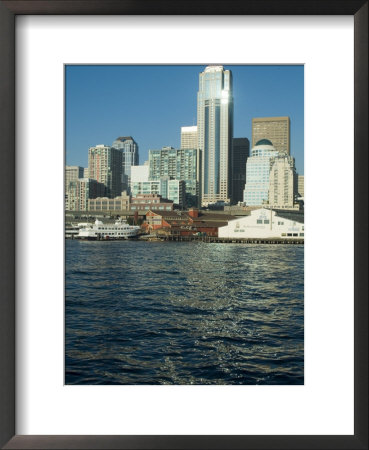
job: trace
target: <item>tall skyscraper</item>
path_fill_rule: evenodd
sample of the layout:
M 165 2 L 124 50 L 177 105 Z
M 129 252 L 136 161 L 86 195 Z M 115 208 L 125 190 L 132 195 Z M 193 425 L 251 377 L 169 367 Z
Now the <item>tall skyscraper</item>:
M 186 127 L 181 127 L 181 149 L 197 149 L 197 126 L 188 126 Z
M 246 164 L 249 153 L 250 143 L 248 138 L 233 138 L 232 151 L 232 203 L 235 204 L 243 201 L 243 191 L 245 186 L 246 180 Z
M 244 193 L 244 200 L 247 206 L 260 206 L 268 201 L 270 167 L 270 158 L 277 156 L 278 153 L 270 141 L 263 138 L 262 140 L 258 141 L 251 151 L 251 156 L 248 158 L 246 166 L 246 183 Z
M 197 117 L 198 147 L 202 152 L 202 202 L 203 206 L 219 201 L 230 202 L 231 192 L 231 153 L 233 133 L 233 108 L 232 75 L 231 70 L 224 70 L 223 66 L 208 66 L 199 76 L 199 88 L 197 100 Z
M 113 198 L 120 195 L 122 191 L 122 152 L 114 148 L 103 145 L 97 145 L 97 146 L 89 148 L 88 159 L 88 168 L 89 178 L 97 181 L 105 185 L 106 191 L 104 195 L 110 198 Z
M 119 137 L 113 142 L 112 147 L 121 151 L 122 153 L 122 189 L 129 191 L 131 184 L 131 166 L 135 166 L 139 164 L 139 150 L 138 145 L 130 135 L 125 137 Z
M 263 118 L 252 118 L 252 147 L 254 147 L 259 140 L 266 139 L 270 140 L 277 151 L 290 154 L 290 117 L 267 117 Z
M 284 153 L 279 153 L 278 155 L 271 158 L 270 163 L 269 188 L 269 204 L 272 208 L 281 209 L 299 209 L 299 205 L 296 201 L 297 191 L 297 177 L 294 158 Z

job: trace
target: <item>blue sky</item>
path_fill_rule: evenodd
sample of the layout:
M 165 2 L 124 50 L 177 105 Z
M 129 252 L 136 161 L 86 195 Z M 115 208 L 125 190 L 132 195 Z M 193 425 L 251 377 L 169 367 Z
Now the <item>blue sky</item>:
M 180 148 L 180 127 L 196 125 L 197 96 L 199 75 L 206 65 L 149 66 L 145 65 L 128 65 L 74 66 L 68 65 L 65 72 L 66 114 L 66 164 L 87 167 L 88 148 L 100 144 L 110 145 L 119 136 L 132 136 L 139 145 L 140 165 L 148 158 L 148 150 L 169 146 Z M 251 140 L 251 119 L 256 117 L 289 116 L 291 120 L 291 154 L 296 158 L 296 169 L 299 174 L 304 174 L 304 66 L 223 65 L 225 69 L 230 69 L 233 74 L 234 120 L 234 137 L 247 137 Z

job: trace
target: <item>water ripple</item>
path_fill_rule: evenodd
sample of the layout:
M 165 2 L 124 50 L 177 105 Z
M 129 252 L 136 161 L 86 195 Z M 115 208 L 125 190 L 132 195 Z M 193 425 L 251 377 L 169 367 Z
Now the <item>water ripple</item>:
M 228 244 L 133 242 L 128 241 L 96 242 L 66 241 L 65 349 L 65 384 L 304 384 L 304 308 L 303 297 L 304 283 L 303 246 L 244 245 Z

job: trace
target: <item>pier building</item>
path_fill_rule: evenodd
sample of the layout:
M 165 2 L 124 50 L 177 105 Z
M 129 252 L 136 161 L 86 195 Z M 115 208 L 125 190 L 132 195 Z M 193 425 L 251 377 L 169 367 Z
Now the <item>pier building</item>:
M 304 217 L 303 213 L 283 211 L 274 210 L 265 208 L 262 208 L 251 211 L 251 215 L 247 216 L 234 218 L 228 222 L 228 224 L 219 228 L 219 237 L 226 238 L 236 238 L 240 239 L 255 238 L 281 238 L 285 239 L 292 238 L 300 238 L 304 239 Z

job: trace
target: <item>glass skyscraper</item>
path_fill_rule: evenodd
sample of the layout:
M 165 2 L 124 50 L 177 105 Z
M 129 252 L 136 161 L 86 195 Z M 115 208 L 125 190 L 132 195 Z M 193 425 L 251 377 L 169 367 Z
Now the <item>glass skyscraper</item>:
M 139 149 L 137 144 L 131 136 L 127 136 L 125 137 L 119 137 L 113 142 L 112 147 L 116 149 L 121 150 L 122 154 L 122 185 L 124 190 L 130 191 L 131 183 L 131 166 L 135 166 L 139 164 Z
M 236 204 L 243 201 L 243 191 L 245 186 L 246 180 L 246 162 L 249 155 L 250 143 L 248 138 L 233 138 L 232 153 L 232 203 Z
M 232 75 L 231 70 L 224 70 L 223 66 L 208 66 L 199 76 L 199 88 L 197 102 L 197 117 L 198 147 L 202 152 L 202 205 L 206 206 L 210 203 L 221 201 L 229 202 L 231 195 L 231 153 L 233 133 L 233 108 Z

